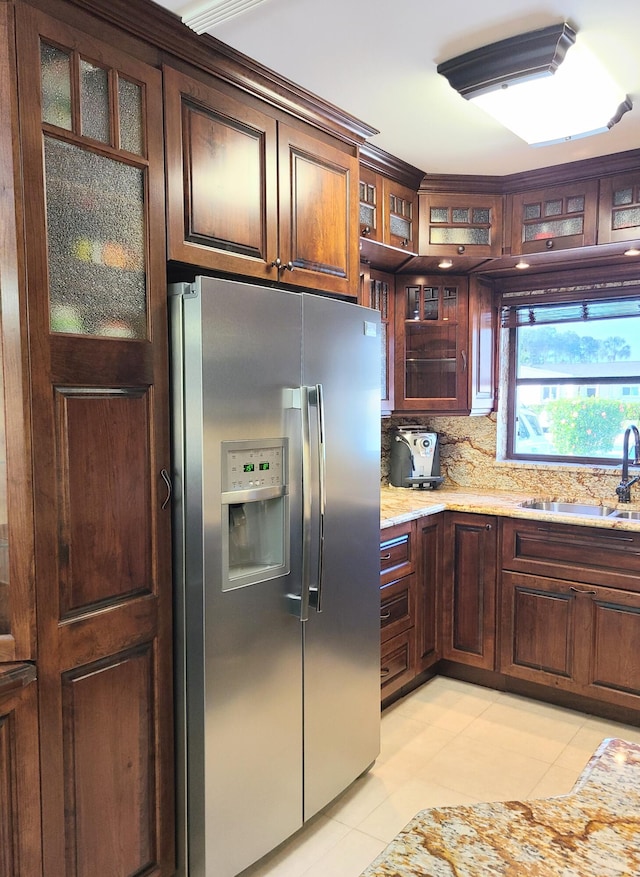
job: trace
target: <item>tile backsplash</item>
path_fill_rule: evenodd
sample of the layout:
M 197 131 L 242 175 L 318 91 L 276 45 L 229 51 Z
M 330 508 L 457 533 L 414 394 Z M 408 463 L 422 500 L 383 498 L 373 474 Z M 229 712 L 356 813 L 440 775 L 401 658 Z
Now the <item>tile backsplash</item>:
M 526 463 L 496 460 L 497 434 L 496 415 L 467 417 L 394 417 L 382 419 L 382 436 L 381 484 L 388 486 L 392 427 L 408 424 L 416 424 L 439 434 L 441 469 L 447 486 L 465 488 L 510 490 L 530 493 L 541 498 L 582 499 L 588 498 L 617 502 L 615 490 L 620 481 L 620 466 L 593 467 L 571 464 Z M 640 483 L 637 489 L 638 496 L 632 499 L 640 499 Z

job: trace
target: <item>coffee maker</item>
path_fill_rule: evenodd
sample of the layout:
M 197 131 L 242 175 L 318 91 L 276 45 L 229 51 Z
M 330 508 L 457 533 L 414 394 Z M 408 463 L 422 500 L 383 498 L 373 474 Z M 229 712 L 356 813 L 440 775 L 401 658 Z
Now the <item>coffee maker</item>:
M 403 426 L 392 429 L 392 437 L 390 463 L 390 484 L 397 487 L 438 488 L 444 480 L 440 473 L 440 462 L 438 438 L 437 433 L 425 432 L 420 426 Z

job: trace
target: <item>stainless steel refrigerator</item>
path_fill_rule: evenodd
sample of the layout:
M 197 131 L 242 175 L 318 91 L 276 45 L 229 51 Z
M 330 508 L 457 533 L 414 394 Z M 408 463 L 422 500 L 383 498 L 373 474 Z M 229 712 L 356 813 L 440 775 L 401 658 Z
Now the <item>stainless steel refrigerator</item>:
M 175 512 L 179 786 L 181 872 L 194 877 L 232 877 L 280 844 L 373 764 L 379 750 L 379 604 L 380 326 L 377 312 L 339 300 L 199 276 L 193 284 L 171 285 Z

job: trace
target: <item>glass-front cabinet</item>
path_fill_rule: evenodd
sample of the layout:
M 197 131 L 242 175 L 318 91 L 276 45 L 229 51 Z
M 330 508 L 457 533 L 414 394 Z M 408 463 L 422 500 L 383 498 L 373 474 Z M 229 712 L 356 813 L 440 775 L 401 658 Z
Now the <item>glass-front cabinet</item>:
M 468 283 L 466 278 L 449 276 L 420 277 L 398 276 L 396 280 L 396 410 L 460 412 L 467 408 L 468 364 Z
M 637 241 L 640 237 L 640 173 L 604 178 L 600 181 L 598 243 L 603 244 L 616 242 Z
M 168 375 L 162 73 L 116 45 L 110 29 L 98 38 L 23 4 L 16 5 L 17 76 L 24 191 L 25 317 L 28 327 L 30 445 L 33 517 L 31 554 L 37 638 L 34 654 L 38 677 L 43 851 L 51 873 L 68 874 L 88 860 L 93 873 L 173 873 L 171 634 L 172 585 L 170 547 Z M 13 555 L 10 564 L 10 605 L 15 596 Z M 100 814 L 114 814 L 107 826 Z
M 390 274 L 371 269 L 368 278 L 368 293 L 364 298 L 363 304 L 379 311 L 381 320 L 380 328 L 381 334 L 381 373 L 380 377 L 381 393 L 381 414 L 389 414 L 393 409 L 393 399 L 394 393 L 393 378 L 394 312 L 394 276 Z
M 598 198 L 598 180 L 588 180 L 512 195 L 512 230 L 511 251 L 513 255 L 542 252 L 554 249 L 565 249 L 595 245 Z
M 454 257 L 454 264 L 468 264 L 470 260 L 500 256 L 502 251 L 503 223 L 502 199 L 500 195 L 462 194 L 437 194 L 420 192 L 420 219 L 419 251 L 421 255 Z

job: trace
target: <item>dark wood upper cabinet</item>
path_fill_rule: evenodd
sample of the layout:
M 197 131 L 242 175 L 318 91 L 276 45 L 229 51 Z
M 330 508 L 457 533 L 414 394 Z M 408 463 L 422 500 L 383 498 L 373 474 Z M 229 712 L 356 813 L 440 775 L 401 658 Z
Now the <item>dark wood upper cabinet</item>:
M 363 288 L 358 302 L 379 311 L 381 320 L 381 372 L 380 376 L 381 396 L 381 414 L 388 415 L 393 410 L 394 390 L 394 319 L 395 297 L 395 279 L 393 275 L 372 269 L 367 269 L 363 274 Z
M 172 875 L 174 863 L 171 529 L 164 472 L 170 471 L 162 91 L 162 73 L 107 41 L 21 5 L 17 11 L 17 51 L 24 192 L 35 535 L 37 654 L 42 785 L 43 862 L 45 874 L 86 876 L 101 873 Z
M 164 71 L 168 215 L 168 253 L 171 260 L 222 272 L 346 295 L 358 295 L 358 166 L 355 148 L 290 120 L 268 106 L 230 89 L 217 88 L 166 66 Z
M 598 238 L 598 244 L 605 244 L 619 242 L 637 241 L 640 237 L 640 172 L 623 174 L 613 177 L 605 177 L 600 182 Z
M 495 195 L 421 192 L 419 196 L 420 222 L 419 255 L 452 259 L 454 269 L 459 270 L 479 264 L 487 258 L 498 257 L 502 254 L 503 240 L 503 212 L 501 195 Z
M 552 250 L 595 246 L 598 203 L 598 180 L 585 180 L 551 187 L 514 194 L 511 199 L 511 220 L 512 226 L 511 249 L 512 255 L 539 253 Z

